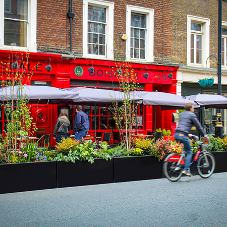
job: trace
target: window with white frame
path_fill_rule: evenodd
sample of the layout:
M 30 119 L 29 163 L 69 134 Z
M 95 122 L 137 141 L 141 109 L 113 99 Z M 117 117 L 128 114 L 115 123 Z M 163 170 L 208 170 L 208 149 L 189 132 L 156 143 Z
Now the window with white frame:
M 193 16 L 189 16 L 188 14 L 187 21 L 187 64 L 199 67 L 207 67 L 206 64 L 206 60 L 209 56 L 209 32 L 210 20 L 206 18 L 204 18 Z
M 222 66 L 227 67 L 227 27 L 223 27 L 222 30 L 222 50 L 221 48 L 222 56 Z
M 84 0 L 83 23 L 83 54 L 85 57 L 113 59 L 113 14 L 114 4 L 110 2 L 100 1 L 94 1 Z
M 24 50 L 36 51 L 36 31 L 37 15 L 37 0 L 0 0 L 0 48 L 2 49 L 19 50 L 17 49 Z
M 127 60 L 136 61 L 147 61 L 152 62 L 153 60 L 153 47 L 154 33 L 153 35 L 154 29 L 154 10 L 140 7 L 130 6 L 128 4 L 127 8 L 126 19 L 126 33 L 127 37 L 126 46 L 126 56 Z

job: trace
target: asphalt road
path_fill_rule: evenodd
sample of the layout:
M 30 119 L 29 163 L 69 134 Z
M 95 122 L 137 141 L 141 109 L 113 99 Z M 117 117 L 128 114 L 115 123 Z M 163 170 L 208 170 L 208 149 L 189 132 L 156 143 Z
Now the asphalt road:
M 207 226 L 227 227 L 227 173 L 217 173 L 212 175 L 209 179 L 203 179 L 198 176 L 182 178 L 179 182 L 170 182 L 166 179 L 149 180 L 119 183 L 54 189 L 15 193 L 3 194 L 0 195 L 0 226 L 33 226 L 64 226 L 113 227 L 117 226 L 128 227 L 136 227 L 141 226 L 145 227 L 156 226 Z

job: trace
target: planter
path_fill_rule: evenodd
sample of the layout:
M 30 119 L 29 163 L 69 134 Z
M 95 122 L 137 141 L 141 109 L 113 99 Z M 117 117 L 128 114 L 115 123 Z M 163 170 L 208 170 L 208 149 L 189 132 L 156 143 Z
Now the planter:
M 133 156 L 131 157 L 124 157 L 114 158 L 114 182 L 115 182 L 135 181 L 140 180 L 155 179 L 163 177 L 162 176 L 162 162 L 159 162 L 158 159 L 153 156 Z
M 214 152 L 210 152 L 214 155 L 215 159 L 216 166 L 215 167 L 215 171 L 213 172 L 218 173 L 223 172 L 227 172 L 227 151 L 218 151 Z
M 50 162 L 44 162 L 24 163 L 4 164 L 0 164 L 0 193 L 6 193 L 26 191 L 37 190 L 56 188 L 56 161 Z
M 70 187 L 75 186 L 90 185 L 97 184 L 112 183 L 113 181 L 113 159 L 108 161 L 107 161 L 103 159 L 95 159 L 94 163 L 92 164 L 88 162 L 84 161 L 76 161 L 75 163 L 69 162 L 58 162 L 57 165 L 57 187 Z
M 205 87 L 211 87 L 214 83 L 214 78 L 205 78 L 207 79 L 202 79 L 198 81 L 200 86 Z

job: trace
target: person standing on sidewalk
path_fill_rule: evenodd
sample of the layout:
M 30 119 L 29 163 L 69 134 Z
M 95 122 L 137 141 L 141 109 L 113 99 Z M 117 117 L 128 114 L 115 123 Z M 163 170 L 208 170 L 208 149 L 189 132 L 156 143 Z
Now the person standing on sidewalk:
M 59 118 L 58 118 L 54 129 L 53 136 L 55 140 L 56 138 L 56 143 L 59 143 L 61 141 L 62 137 L 67 138 L 69 137 L 69 133 L 70 121 L 69 121 L 67 113 L 60 113 Z
M 186 152 L 185 162 L 185 166 L 183 171 L 182 173 L 188 176 L 192 176 L 190 172 L 189 166 L 191 161 L 192 155 L 192 151 L 190 143 L 189 134 L 190 131 L 192 126 L 194 125 L 201 135 L 204 136 L 205 134 L 203 129 L 194 112 L 194 107 L 192 102 L 185 104 L 185 107 L 186 111 L 182 112 L 179 117 L 179 122 L 177 128 L 176 128 L 174 137 L 177 142 L 182 142 L 184 146 L 183 150 Z
M 89 122 L 88 115 L 82 111 L 82 107 L 81 105 L 77 105 L 76 108 L 76 113 L 77 113 L 75 117 L 74 124 L 73 133 L 75 133 L 75 140 L 80 140 L 86 136 L 90 128 L 90 124 Z

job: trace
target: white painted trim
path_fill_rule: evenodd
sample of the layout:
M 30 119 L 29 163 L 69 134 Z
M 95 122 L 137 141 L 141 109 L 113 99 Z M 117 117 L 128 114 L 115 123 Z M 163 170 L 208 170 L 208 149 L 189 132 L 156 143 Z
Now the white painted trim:
M 14 50 L 27 51 L 36 52 L 37 50 L 36 36 L 37 30 L 37 0 L 28 0 L 28 30 L 27 47 L 9 46 L 4 46 L 4 0 L 0 0 L 0 44 L 0 49 L 10 50 Z
M 147 8 L 129 5 L 127 5 L 126 12 L 126 33 L 127 37 L 126 44 L 126 59 L 127 61 L 138 62 L 153 62 L 154 60 L 153 51 L 154 53 L 154 9 Z M 145 60 L 139 59 L 131 59 L 130 56 L 130 49 L 131 25 L 131 13 L 134 12 L 144 14 L 148 15 L 147 16 L 147 28 L 146 47 L 146 54 Z
M 113 50 L 114 30 L 114 3 L 100 0 L 84 0 L 83 3 L 83 57 L 90 58 L 100 59 L 104 59 L 113 60 L 114 58 Z M 99 6 L 107 8 L 106 9 L 106 21 L 107 25 L 106 36 L 106 56 L 88 54 L 87 42 L 88 38 L 88 28 L 87 24 L 88 18 L 88 5 L 90 4 Z
M 202 67 L 206 67 L 206 61 L 209 56 L 210 44 L 210 19 L 206 18 L 199 17 L 190 15 L 187 15 L 187 65 L 190 66 Z M 202 24 L 202 30 L 203 34 L 202 41 L 202 64 L 190 63 L 190 52 L 191 34 L 191 21 L 197 22 Z M 210 63 L 208 58 L 207 65 L 208 69 L 210 67 Z

